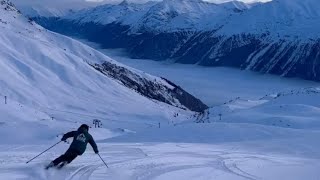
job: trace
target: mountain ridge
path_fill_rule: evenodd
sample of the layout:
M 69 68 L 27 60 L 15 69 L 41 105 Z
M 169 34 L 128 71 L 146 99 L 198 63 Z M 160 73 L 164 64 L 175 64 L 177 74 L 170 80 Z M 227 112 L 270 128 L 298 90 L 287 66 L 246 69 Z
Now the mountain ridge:
M 105 48 L 125 48 L 132 58 L 138 58 L 158 60 L 170 60 L 179 63 L 209 66 L 225 66 L 279 75 L 287 77 L 297 77 L 310 80 L 320 81 L 320 56 L 318 52 L 320 39 L 319 29 L 320 25 L 320 17 L 315 8 L 320 6 L 316 0 L 301 1 L 276 0 L 269 2 L 256 4 L 252 6 L 236 2 L 214 4 L 200 1 L 177 0 L 160 2 L 151 5 L 149 10 L 140 12 L 139 16 L 134 16 L 129 13 L 129 17 L 136 17 L 134 21 L 114 21 L 104 24 L 91 21 L 83 22 L 81 18 L 77 20 L 64 17 L 57 19 L 48 19 L 36 18 L 39 23 L 54 31 L 72 36 L 78 36 L 100 44 Z M 245 7 L 235 11 L 233 7 Z M 119 5 L 112 5 L 113 9 Z M 77 17 L 76 13 L 71 17 Z

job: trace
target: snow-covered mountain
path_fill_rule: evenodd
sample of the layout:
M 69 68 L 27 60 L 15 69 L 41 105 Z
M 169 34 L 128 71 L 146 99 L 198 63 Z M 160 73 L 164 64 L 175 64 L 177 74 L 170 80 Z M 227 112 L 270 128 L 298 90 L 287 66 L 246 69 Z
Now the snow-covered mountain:
M 241 11 L 247 9 L 247 7 L 244 3 L 238 2 L 234 2 L 226 3 L 219 5 L 202 1 L 202 0 L 165 0 L 159 3 L 158 3 L 153 6 L 140 18 L 138 22 L 131 25 L 135 32 L 174 32 L 183 30 L 184 31 L 191 31 L 204 30 L 209 28 L 213 28 L 218 22 L 225 21 L 227 17 L 236 12 Z
M 89 1 L 84 1 L 70 0 L 66 1 L 58 0 L 53 2 L 40 0 L 35 0 L 31 2 L 30 1 L 20 0 L 11 0 L 20 11 L 25 15 L 29 17 L 35 17 L 39 16 L 46 17 L 56 17 L 69 15 L 76 11 L 78 11 L 82 9 L 90 8 L 103 4 L 102 2 Z
M 30 7 L 21 6 L 19 7 L 18 7 L 21 12 L 27 16 L 33 17 L 37 16 L 48 17 L 56 17 L 63 16 L 71 14 L 74 10 L 72 9 L 60 9 L 49 7 L 40 7 L 36 6 Z
M 289 1 L 285 0 L 274 0 L 274 1 L 257 6 L 245 12 L 238 16 L 234 16 L 218 31 L 212 36 L 215 38 L 209 38 L 216 43 L 206 50 L 206 54 L 201 57 L 202 61 L 200 63 L 206 65 L 230 65 L 266 73 L 270 73 L 293 77 L 300 77 L 315 80 L 320 80 L 319 73 L 319 42 L 320 35 L 317 29 L 320 27 L 319 14 L 316 9 L 320 6 L 319 1 L 313 0 L 301 1 L 293 0 Z
M 319 13 L 316 9 L 320 7 L 318 0 L 308 0 L 304 1 L 294 0 L 276 0 L 269 2 L 250 5 L 235 1 L 219 4 L 208 3 L 200 0 L 167 0 L 146 6 L 140 5 L 144 10 L 132 11 L 132 8 L 139 5 L 124 3 L 127 8 L 125 15 L 103 23 L 98 19 L 105 19 L 104 13 L 93 13 L 95 9 L 91 9 L 58 19 L 36 18 L 39 23 L 52 30 L 72 36 L 79 36 L 98 43 L 105 48 L 126 48 L 133 58 L 147 58 L 157 60 L 173 59 L 175 62 L 208 66 L 228 66 L 291 77 L 299 77 L 314 80 L 320 80 L 319 69 L 320 56 L 318 52 L 320 47 L 319 20 Z M 107 6 L 111 13 L 116 11 L 123 4 Z M 131 17 L 130 21 L 125 17 Z
M 119 4 L 115 5 L 109 4 L 107 4 L 90 9 L 85 9 L 73 14 L 69 16 L 65 16 L 67 20 L 76 21 L 83 24 L 92 22 L 101 24 L 105 25 L 106 24 L 110 24 L 115 22 L 120 23 L 124 25 L 131 25 L 137 23 L 137 22 L 149 8 L 155 4 L 155 2 L 150 2 L 143 4 L 136 4 L 130 3 L 125 0 Z
M 225 34 L 229 35 L 245 33 L 248 34 L 270 34 L 274 36 L 274 38 L 283 38 L 288 37 L 300 39 L 305 38 L 318 38 L 320 34 L 317 30 L 315 30 L 319 28 L 319 24 L 320 13 L 316 10 L 320 5 L 319 1 L 315 0 L 307 0 L 303 1 L 293 0 L 274 0 L 274 1 L 257 6 L 238 16 L 232 18 L 229 23 L 225 24 L 223 28 L 219 31 L 221 34 Z
M 0 94 L 2 98 L 6 97 L 8 106 L 3 105 L 1 110 L 4 124 L 0 129 L 12 128 L 23 129 L 34 128 L 42 125 L 48 130 L 49 123 L 43 120 L 53 117 L 65 120 L 59 113 L 63 112 L 82 113 L 78 120 L 89 118 L 84 114 L 94 114 L 99 117 L 110 118 L 116 114 L 119 119 L 128 116 L 140 116 L 161 117 L 165 118 L 170 111 L 179 111 L 189 113 L 180 109 L 191 109 L 199 112 L 207 107 L 199 100 L 168 80 L 150 75 L 121 64 L 93 49 L 79 42 L 47 30 L 21 15 L 10 1 L 2 0 L 0 4 L 0 69 L 2 74 L 0 78 Z M 35 116 L 19 115 L 22 107 L 29 115 L 35 112 Z M 5 137 L 8 130 L 3 130 Z M 100 71 L 98 67 L 105 67 Z M 37 130 L 31 133 L 39 133 Z
M 89 9 L 85 9 L 73 14 L 64 16 L 66 19 L 80 24 L 93 23 L 98 23 L 104 25 L 113 24 L 119 24 L 123 26 L 130 26 L 130 33 L 151 32 L 172 32 L 182 30 L 202 30 L 205 28 L 212 28 L 214 22 L 219 22 L 224 20 L 231 14 L 247 9 L 250 7 L 241 2 L 230 2 L 219 5 L 201 1 L 203 0 L 167 0 L 160 2 L 155 2 L 151 1 L 144 4 L 140 4 L 130 3 L 126 0 L 118 4 L 114 5 L 108 4 Z
M 219 4 L 210 3 L 199 0 L 166 0 L 159 2 L 155 2 L 151 1 L 144 4 L 129 3 L 125 0 L 122 2 L 115 5 L 108 4 L 89 9 L 85 9 L 68 16 L 63 17 L 67 20 L 83 24 L 88 23 L 98 23 L 104 25 L 113 24 L 119 24 L 125 26 L 130 26 L 130 32 L 134 33 L 147 32 L 172 32 L 182 30 L 202 30 L 205 28 L 213 28 L 218 22 L 225 21 L 231 14 L 238 13 L 249 8 L 249 6 L 242 2 L 235 1 Z

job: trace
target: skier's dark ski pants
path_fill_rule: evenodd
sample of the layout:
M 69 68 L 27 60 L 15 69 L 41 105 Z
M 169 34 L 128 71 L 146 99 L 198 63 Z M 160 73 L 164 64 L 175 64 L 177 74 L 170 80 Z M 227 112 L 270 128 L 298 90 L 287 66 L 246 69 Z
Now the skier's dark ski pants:
M 60 164 L 62 162 L 67 162 L 68 164 L 70 163 L 79 155 L 77 151 L 74 150 L 70 150 L 70 149 L 66 151 L 65 154 L 64 154 L 57 158 L 53 161 L 54 166 L 56 166 Z

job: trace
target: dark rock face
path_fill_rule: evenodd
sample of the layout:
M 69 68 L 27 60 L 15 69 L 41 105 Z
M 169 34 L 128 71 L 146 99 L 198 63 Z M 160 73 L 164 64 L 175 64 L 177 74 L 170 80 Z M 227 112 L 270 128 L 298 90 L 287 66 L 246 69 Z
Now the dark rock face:
M 125 68 L 109 62 L 105 62 L 102 64 L 91 64 L 91 66 L 103 74 L 109 77 L 113 78 L 117 80 L 127 87 L 134 90 L 140 94 L 148 98 L 152 99 L 172 105 L 181 108 L 186 108 L 190 110 L 198 112 L 202 112 L 209 108 L 198 99 L 191 95 L 180 87 L 176 85 L 168 80 L 163 78 L 162 79 L 168 86 L 164 84 L 160 80 L 160 82 L 156 79 L 152 80 L 144 78 Z
M 132 58 L 143 58 L 157 60 L 173 59 L 176 63 L 193 64 L 197 64 L 205 66 L 223 66 L 232 67 L 279 75 L 287 77 L 297 77 L 312 80 L 320 81 L 320 39 L 311 39 L 302 41 L 297 39 L 272 39 L 268 33 L 256 35 L 250 34 L 241 34 L 229 36 L 223 36 L 215 34 L 217 30 L 202 32 L 193 32 L 185 31 L 166 33 L 151 33 L 147 31 L 136 34 L 130 34 L 130 27 L 115 23 L 105 25 L 90 23 L 85 24 L 67 20 L 54 18 L 49 19 L 43 18 L 35 19 L 38 23 L 51 30 L 71 36 L 77 36 L 101 44 L 103 48 L 124 48 L 128 51 Z

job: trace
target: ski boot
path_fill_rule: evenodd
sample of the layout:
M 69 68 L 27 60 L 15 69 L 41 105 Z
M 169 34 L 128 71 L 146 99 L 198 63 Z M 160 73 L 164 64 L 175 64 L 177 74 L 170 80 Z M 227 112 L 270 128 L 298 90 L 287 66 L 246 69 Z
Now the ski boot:
M 44 168 L 47 170 L 50 168 L 55 166 L 53 162 L 49 162 L 51 163 L 49 164 Z
M 61 169 L 62 168 L 69 163 L 66 161 L 65 161 L 61 163 L 57 166 L 57 169 Z

